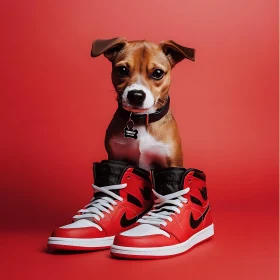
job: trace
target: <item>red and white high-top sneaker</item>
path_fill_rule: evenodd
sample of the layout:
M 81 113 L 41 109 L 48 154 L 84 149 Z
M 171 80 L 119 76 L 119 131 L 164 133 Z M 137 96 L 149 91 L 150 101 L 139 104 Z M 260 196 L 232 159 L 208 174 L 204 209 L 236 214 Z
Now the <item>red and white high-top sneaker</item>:
M 48 249 L 53 250 L 57 249 L 64 250 L 95 250 L 109 248 L 112 244 L 115 235 L 133 226 L 137 220 L 151 209 L 153 204 L 152 186 L 151 185 L 148 172 L 144 170 L 120 161 L 105 160 L 100 163 L 94 163 L 93 169 L 94 171 L 94 180 L 95 184 L 92 185 L 94 190 L 94 196 L 90 203 L 80 210 L 73 218 L 73 222 L 54 230 L 51 236 L 48 240 Z
M 111 254 L 116 257 L 145 259 L 169 257 L 183 253 L 195 245 L 209 238 L 214 234 L 214 230 L 205 181 L 205 173 L 196 169 L 188 169 L 173 167 L 156 172 L 152 171 L 151 173 L 154 185 L 155 204 L 153 210 L 139 220 L 137 224 L 132 228 L 117 235 L 111 248 Z

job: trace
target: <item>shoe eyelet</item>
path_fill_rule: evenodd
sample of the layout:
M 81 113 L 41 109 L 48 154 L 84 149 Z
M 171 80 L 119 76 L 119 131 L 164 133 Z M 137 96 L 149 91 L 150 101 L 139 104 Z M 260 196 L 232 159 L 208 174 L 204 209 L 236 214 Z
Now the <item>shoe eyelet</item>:
M 193 181 L 191 180 L 187 181 L 190 183 Z
M 127 176 L 127 179 L 130 179 L 130 176 Z

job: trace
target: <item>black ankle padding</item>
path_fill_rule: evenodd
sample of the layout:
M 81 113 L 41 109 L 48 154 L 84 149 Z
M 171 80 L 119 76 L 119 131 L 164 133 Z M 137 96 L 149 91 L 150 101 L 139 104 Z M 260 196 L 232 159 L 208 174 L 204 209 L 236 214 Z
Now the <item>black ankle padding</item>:
M 201 171 L 197 169 L 191 168 L 187 169 L 179 167 L 170 167 L 172 168 L 168 168 L 159 170 L 152 170 L 153 183 L 155 187 L 156 192 L 157 192 L 162 195 L 166 195 L 172 193 L 182 190 L 184 187 L 184 181 L 185 177 L 188 173 L 192 171 L 194 172 L 193 176 L 200 179 L 204 181 L 206 180 L 206 178 L 205 174 Z
M 186 170 L 187 169 L 181 168 L 166 168 L 168 169 L 163 169 L 160 171 L 154 171 L 153 174 L 154 181 L 155 187 L 156 192 L 157 192 L 162 195 L 165 195 L 179 191 L 183 189 L 183 180 Z
M 94 184 L 100 187 L 105 186 L 120 184 L 123 174 L 128 167 L 129 165 L 123 162 L 113 161 L 103 161 L 100 163 L 98 162 L 94 163 L 93 167 L 94 177 Z

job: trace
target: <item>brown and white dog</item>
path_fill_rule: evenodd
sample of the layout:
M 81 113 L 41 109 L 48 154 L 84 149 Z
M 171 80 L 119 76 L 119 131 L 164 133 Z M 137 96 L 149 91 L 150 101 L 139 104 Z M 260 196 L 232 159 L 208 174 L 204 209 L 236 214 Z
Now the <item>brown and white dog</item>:
M 177 125 L 169 107 L 170 102 L 169 95 L 169 91 L 171 80 L 171 70 L 177 63 L 186 58 L 194 61 L 195 55 L 195 49 L 184 47 L 172 41 L 165 41 L 158 45 L 144 40 L 138 41 L 127 41 L 123 38 L 114 38 L 107 40 L 97 40 L 93 42 L 91 53 L 91 57 L 96 57 L 102 54 L 112 63 L 112 81 L 117 93 L 117 100 L 119 105 L 106 132 L 105 145 L 108 155 L 108 159 L 115 160 L 121 160 L 138 165 L 140 167 L 148 170 L 158 167 L 163 168 L 179 166 L 183 167 L 183 156 L 180 138 Z

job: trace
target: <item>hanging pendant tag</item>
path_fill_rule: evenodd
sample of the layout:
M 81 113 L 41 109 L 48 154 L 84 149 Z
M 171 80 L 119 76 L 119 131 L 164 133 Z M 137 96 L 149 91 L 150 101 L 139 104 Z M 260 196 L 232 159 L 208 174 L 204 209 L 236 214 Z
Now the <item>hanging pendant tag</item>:
M 138 130 L 137 129 L 133 129 L 134 123 L 132 119 L 131 118 L 132 113 L 131 113 L 128 121 L 125 128 L 124 129 L 124 137 L 127 138 L 132 138 L 137 139 Z

